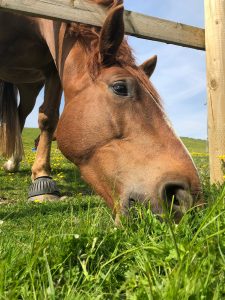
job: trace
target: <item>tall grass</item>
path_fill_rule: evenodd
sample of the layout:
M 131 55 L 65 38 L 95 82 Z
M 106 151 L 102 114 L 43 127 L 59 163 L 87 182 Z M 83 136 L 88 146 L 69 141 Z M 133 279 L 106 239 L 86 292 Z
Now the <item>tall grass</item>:
M 209 204 L 202 210 L 191 210 L 184 217 L 178 226 L 168 217 L 165 222 L 161 222 L 152 214 L 150 209 L 143 210 L 137 207 L 137 212 L 133 218 L 123 220 L 123 227 L 116 229 L 110 212 L 99 197 L 93 194 L 91 190 L 81 180 L 78 173 L 65 159 L 61 157 L 57 149 L 53 148 L 53 172 L 62 190 L 69 195 L 67 200 L 56 203 L 30 204 L 26 202 L 27 185 L 29 184 L 29 169 L 34 157 L 32 151 L 31 139 L 25 134 L 27 160 L 23 163 L 21 172 L 15 175 L 9 175 L 0 170 L 0 198 L 4 204 L 0 204 L 0 299 L 150 299 L 225 299 L 225 187 L 210 187 L 208 182 L 207 157 L 198 155 L 194 157 L 202 175 L 205 196 Z M 196 148 L 191 150 L 196 153 Z

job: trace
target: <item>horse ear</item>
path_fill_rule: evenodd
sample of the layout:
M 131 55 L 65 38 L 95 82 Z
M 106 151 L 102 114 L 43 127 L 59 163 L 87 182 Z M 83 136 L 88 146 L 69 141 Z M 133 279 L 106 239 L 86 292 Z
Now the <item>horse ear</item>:
M 157 57 L 155 54 L 154 56 L 147 60 L 142 64 L 141 63 L 140 68 L 144 71 L 146 75 L 150 78 L 154 71 L 157 63 Z
M 114 63 L 116 58 L 117 52 L 123 40 L 124 36 L 124 28 L 123 13 L 124 9 L 123 5 L 119 5 L 115 7 L 114 7 L 110 10 L 108 15 L 105 21 L 100 34 L 99 48 L 100 56 L 101 63 L 108 66 L 113 64 Z

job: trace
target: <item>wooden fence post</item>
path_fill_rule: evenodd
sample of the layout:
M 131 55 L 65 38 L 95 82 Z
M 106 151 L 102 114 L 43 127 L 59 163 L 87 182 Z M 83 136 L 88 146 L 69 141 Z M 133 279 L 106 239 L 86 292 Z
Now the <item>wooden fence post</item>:
M 221 162 L 218 156 L 225 155 L 225 0 L 205 0 L 205 20 L 206 42 L 207 77 L 208 103 L 208 132 L 209 150 L 210 172 L 210 177 L 211 183 L 221 183 L 224 181 L 223 174 L 221 167 Z

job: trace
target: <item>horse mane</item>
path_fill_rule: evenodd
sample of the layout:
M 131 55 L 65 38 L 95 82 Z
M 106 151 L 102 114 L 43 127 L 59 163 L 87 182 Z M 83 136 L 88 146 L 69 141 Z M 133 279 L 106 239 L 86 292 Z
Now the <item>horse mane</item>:
M 76 38 L 76 42 L 80 43 L 87 56 L 87 62 L 88 70 L 90 74 L 93 79 L 98 75 L 102 65 L 99 58 L 99 45 L 100 29 L 96 27 L 88 25 L 77 23 L 70 23 L 68 30 L 68 34 Z M 116 57 L 116 64 L 122 67 L 129 66 L 132 68 L 136 67 L 135 59 L 129 46 L 125 38 L 120 47 Z
M 76 39 L 76 42 L 79 42 L 86 54 L 87 58 L 86 68 L 92 79 L 94 81 L 97 77 L 103 67 L 101 62 L 99 58 L 99 45 L 100 31 L 101 29 L 97 27 L 79 23 L 72 22 L 68 24 L 67 35 L 69 35 Z M 139 68 L 136 63 L 135 57 L 133 56 L 131 47 L 129 46 L 126 38 L 125 37 L 117 53 L 116 58 L 115 64 L 123 68 L 128 71 L 131 75 L 135 77 L 147 92 L 150 93 L 154 100 L 161 106 L 161 102 L 159 94 L 157 92 L 147 76 L 145 74 L 142 69 Z M 96 1 L 102 2 L 106 0 L 94 0 Z M 111 3 L 112 0 L 107 1 Z

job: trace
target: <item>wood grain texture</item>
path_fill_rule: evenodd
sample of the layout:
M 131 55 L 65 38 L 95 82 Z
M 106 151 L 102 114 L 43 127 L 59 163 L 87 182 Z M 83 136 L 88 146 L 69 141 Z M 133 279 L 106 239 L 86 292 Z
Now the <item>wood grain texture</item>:
M 106 9 L 98 5 L 90 3 L 85 0 L 36 0 L 0 0 L 0 9 L 10 10 L 35 16 L 66 21 L 73 21 L 101 27 L 106 17 Z M 205 36 L 204 29 L 194 27 L 183 24 L 157 18 L 152 17 L 129 11 L 125 11 L 124 17 L 126 32 L 129 35 L 145 39 L 153 40 L 182 46 L 192 48 L 204 50 L 205 48 Z
M 225 0 L 205 0 L 206 45 L 207 69 L 207 79 L 208 101 L 208 136 L 209 144 L 210 166 L 210 175 L 211 183 L 224 182 L 224 170 L 221 169 L 221 161 L 218 156 L 225 155 Z

